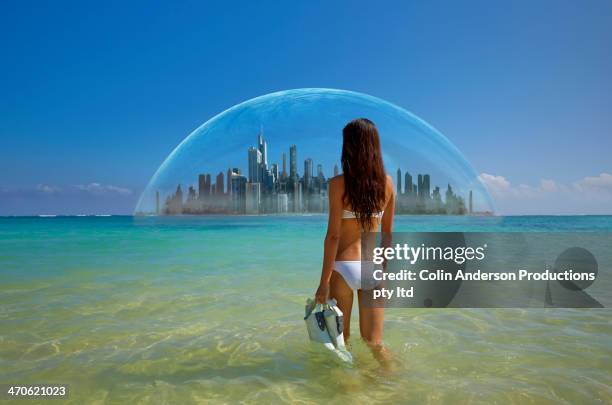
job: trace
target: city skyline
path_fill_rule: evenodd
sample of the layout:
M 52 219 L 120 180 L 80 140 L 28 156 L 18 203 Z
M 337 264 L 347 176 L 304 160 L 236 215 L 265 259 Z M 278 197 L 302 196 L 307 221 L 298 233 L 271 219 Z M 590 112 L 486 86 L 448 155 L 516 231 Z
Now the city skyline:
M 287 167 L 287 153 L 283 152 L 281 156 L 282 166 L 268 162 L 268 145 L 261 127 L 257 137 L 256 145 L 247 148 L 246 173 L 239 167 L 230 167 L 217 173 L 201 173 L 197 175 L 197 190 L 193 184 L 189 184 L 186 191 L 178 184 L 175 191 L 165 196 L 162 205 L 159 189 L 155 194 L 155 215 L 249 214 L 324 213 L 328 211 L 328 201 L 327 197 L 328 183 L 322 164 L 318 164 L 314 173 L 314 160 L 310 157 L 304 158 L 302 177 L 298 169 L 298 145 L 291 145 L 288 150 L 289 162 Z M 469 191 L 469 203 L 467 207 L 464 198 L 454 193 L 452 186 L 449 182 L 443 198 L 439 185 L 431 189 L 431 178 L 429 174 L 417 174 L 415 184 L 410 173 L 406 171 L 403 178 L 401 168 L 398 168 L 396 176 L 396 214 L 425 215 L 429 214 L 446 215 L 464 215 L 473 213 L 472 190 Z M 339 165 L 335 163 L 333 169 L 333 177 L 340 174 Z M 141 212 L 140 216 L 152 213 Z

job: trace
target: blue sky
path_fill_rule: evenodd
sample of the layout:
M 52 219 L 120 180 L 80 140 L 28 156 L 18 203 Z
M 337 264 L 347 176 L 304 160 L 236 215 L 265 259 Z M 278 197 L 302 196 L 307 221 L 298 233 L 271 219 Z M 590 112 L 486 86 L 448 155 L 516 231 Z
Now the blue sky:
M 184 137 L 210 117 L 239 102 L 277 90 L 305 87 L 341 88 L 367 93 L 395 103 L 422 117 L 450 138 L 484 177 L 504 213 L 582 213 L 612 211 L 612 169 L 612 2 L 608 1 L 418 2 L 151 2 L 120 2 L 4 1 L 0 3 L 0 95 L 0 214 L 108 212 L 130 213 L 140 193 L 161 162 Z

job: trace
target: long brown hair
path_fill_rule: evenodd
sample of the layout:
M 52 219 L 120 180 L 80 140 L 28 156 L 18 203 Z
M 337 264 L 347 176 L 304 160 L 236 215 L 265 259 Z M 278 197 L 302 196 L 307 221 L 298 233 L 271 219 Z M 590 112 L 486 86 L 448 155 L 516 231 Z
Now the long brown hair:
M 345 186 L 343 202 L 351 208 L 363 229 L 368 230 L 372 228 L 373 222 L 372 217 L 373 213 L 381 211 L 385 201 L 386 179 L 378 131 L 374 123 L 367 118 L 359 118 L 348 123 L 343 130 L 343 143 L 341 160 Z

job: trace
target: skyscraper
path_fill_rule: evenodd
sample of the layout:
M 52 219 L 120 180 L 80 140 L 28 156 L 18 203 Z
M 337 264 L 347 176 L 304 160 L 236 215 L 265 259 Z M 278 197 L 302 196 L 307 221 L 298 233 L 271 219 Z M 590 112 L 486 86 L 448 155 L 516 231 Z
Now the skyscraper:
M 302 212 L 303 208 L 303 194 L 302 185 L 299 181 L 295 180 L 293 183 L 293 212 Z
M 396 184 L 397 182 L 396 189 L 396 195 L 398 195 L 402 194 L 402 181 L 401 170 L 399 167 L 397 170 L 397 177 Z
M 189 186 L 188 191 L 187 201 L 192 201 L 196 199 L 197 198 L 196 193 L 196 192 L 193 186 Z
M 221 170 L 216 177 L 215 194 L 218 195 L 223 195 L 224 193 L 224 174 Z
M 241 214 L 245 212 L 246 208 L 246 187 L 247 181 L 246 177 L 241 175 L 237 172 L 233 172 L 231 180 L 231 193 L 232 209 L 234 213 Z
M 206 181 L 206 175 L 201 173 L 198 177 L 198 197 L 199 199 L 203 199 L 205 195 Z
M 183 200 L 183 193 L 180 184 L 177 187 L 175 194 L 175 199 L 176 199 L 178 203 L 182 204 Z
M 432 199 L 433 199 L 437 202 L 441 202 L 441 197 L 440 188 L 437 186 L 436 186 L 433 191 L 432 194 Z
M 282 156 L 282 177 L 284 181 L 287 177 L 286 164 L 286 153 L 283 153 Z
M 211 189 L 212 183 L 210 174 L 206 174 L 205 181 L 204 195 L 207 196 L 211 194 Z
M 231 182 L 232 170 L 231 168 L 227 170 L 227 176 L 226 185 L 227 183 L 226 190 L 227 194 L 231 194 Z
M 431 197 L 430 180 L 430 176 L 429 174 L 425 174 L 423 177 L 424 197 L 425 198 L 429 199 Z
M 447 184 L 446 198 L 448 199 L 454 197 L 454 193 L 452 188 L 450 184 Z
M 261 164 L 262 162 L 267 170 L 267 144 L 264 138 L 263 133 L 263 127 L 260 128 L 260 132 L 258 135 L 258 150 L 260 151 L 261 155 Z
M 337 164 L 334 165 L 334 171 L 333 169 L 334 176 L 338 176 L 339 174 L 339 169 Z
M 171 214 L 182 214 L 183 198 L 183 193 L 180 184 L 179 184 L 174 194 L 167 200 L 166 205 L 165 212 Z
M 254 147 L 250 147 L 248 150 L 248 181 L 252 183 L 256 183 L 260 181 L 259 175 L 260 173 L 260 165 L 262 161 L 262 156 L 260 150 Z
M 310 189 L 312 185 L 313 169 L 313 162 L 311 158 L 307 158 L 304 162 L 304 180 L 305 190 L 306 192 Z
M 413 181 L 412 177 L 409 172 L 406 172 L 405 174 L 404 193 L 407 194 L 412 194 L 413 192 Z
M 274 187 L 274 175 L 271 169 L 268 169 L 263 172 L 262 185 L 266 186 L 265 187 L 265 189 L 262 189 L 262 193 L 271 193 Z
M 418 188 L 417 193 L 419 197 L 423 197 L 424 193 L 423 177 L 422 174 L 418 174 L 417 181 Z
M 297 178 L 297 146 L 293 144 L 290 148 L 290 177 L 291 181 L 295 181 Z

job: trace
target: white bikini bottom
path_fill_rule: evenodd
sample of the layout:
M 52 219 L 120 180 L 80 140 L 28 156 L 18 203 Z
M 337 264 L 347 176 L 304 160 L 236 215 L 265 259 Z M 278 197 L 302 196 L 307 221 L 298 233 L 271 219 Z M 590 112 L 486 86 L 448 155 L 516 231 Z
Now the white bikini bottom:
M 362 273 L 362 262 L 358 260 L 353 260 L 349 261 L 335 261 L 334 270 L 341 275 L 352 290 L 369 290 L 374 288 L 380 282 L 373 278 L 374 264 L 370 262 L 364 262 L 364 267 Z

